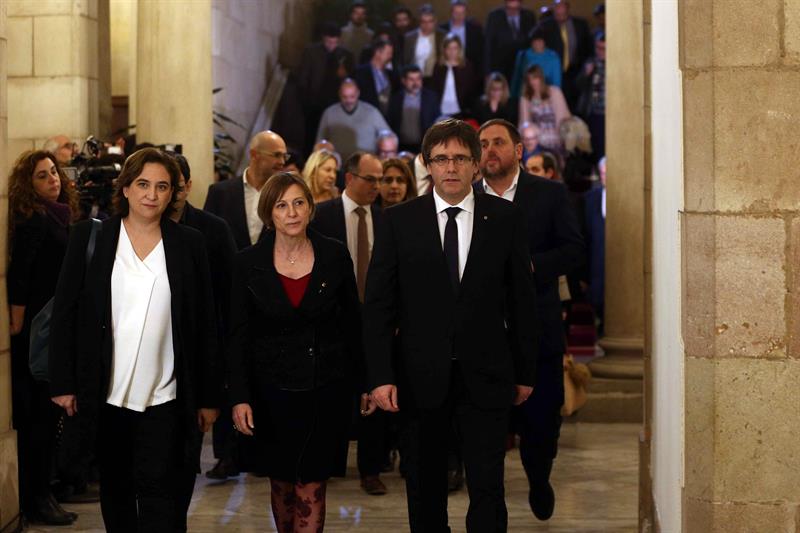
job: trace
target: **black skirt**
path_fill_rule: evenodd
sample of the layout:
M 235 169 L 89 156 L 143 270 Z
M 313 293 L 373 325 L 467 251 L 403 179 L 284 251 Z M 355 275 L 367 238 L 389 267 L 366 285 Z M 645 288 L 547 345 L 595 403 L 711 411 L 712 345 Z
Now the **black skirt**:
M 261 474 L 280 481 L 305 483 L 324 481 L 332 477 L 341 477 L 345 475 L 349 440 L 349 431 L 354 401 L 353 388 L 349 382 L 340 381 L 309 391 L 290 391 L 262 385 L 257 388 L 253 409 L 254 425 L 254 438 L 243 437 L 239 439 L 246 451 L 241 449 L 248 457 L 246 470 Z

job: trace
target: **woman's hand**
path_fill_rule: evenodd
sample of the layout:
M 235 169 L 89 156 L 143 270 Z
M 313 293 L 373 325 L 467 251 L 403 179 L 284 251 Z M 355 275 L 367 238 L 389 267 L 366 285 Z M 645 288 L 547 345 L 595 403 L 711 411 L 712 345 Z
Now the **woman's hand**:
M 26 307 L 18 305 L 10 305 L 10 335 L 16 335 L 20 333 L 23 327 L 25 311 Z
M 54 403 L 63 408 L 68 416 L 72 416 L 78 411 L 77 406 L 77 401 L 75 395 L 62 395 L 60 396 L 52 397 L 51 399 Z
M 197 416 L 199 430 L 204 433 L 208 432 L 211 428 L 213 424 L 219 416 L 221 410 L 217 409 L 201 408 L 198 411 L 198 418 Z
M 253 434 L 252 429 L 254 429 L 252 407 L 246 403 L 235 404 L 232 410 L 232 417 L 234 424 L 234 429 L 235 429 L 245 435 L 252 436 Z
M 365 417 L 370 415 L 375 412 L 378 406 L 376 402 L 372 398 L 370 394 L 366 393 L 362 393 L 360 401 L 360 414 Z

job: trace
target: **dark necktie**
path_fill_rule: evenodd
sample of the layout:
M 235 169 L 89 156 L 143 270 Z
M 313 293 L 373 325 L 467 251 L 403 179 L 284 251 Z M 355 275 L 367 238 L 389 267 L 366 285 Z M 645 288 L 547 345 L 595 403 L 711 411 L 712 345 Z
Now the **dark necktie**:
M 359 299 L 362 303 L 364 300 L 366 277 L 370 258 L 369 253 L 368 231 L 365 217 L 367 212 L 363 207 L 359 206 L 354 210 L 358 216 L 357 235 L 356 272 L 356 277 Z
M 459 270 L 459 254 L 458 229 L 456 217 L 461 210 L 459 207 L 450 207 L 445 210 L 448 220 L 445 227 L 444 238 L 444 254 L 454 293 L 458 293 L 460 283 Z

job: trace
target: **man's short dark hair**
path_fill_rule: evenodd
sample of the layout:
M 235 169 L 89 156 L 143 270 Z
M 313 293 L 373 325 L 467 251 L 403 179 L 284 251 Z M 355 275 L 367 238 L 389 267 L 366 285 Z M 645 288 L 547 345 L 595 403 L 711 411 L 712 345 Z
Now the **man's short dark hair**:
M 190 166 L 186 157 L 181 154 L 175 153 L 169 153 L 176 161 L 180 170 L 181 175 L 183 176 L 186 182 L 191 180 Z
M 368 155 L 368 153 L 364 151 L 356 151 L 349 156 L 346 160 L 343 166 L 345 173 L 357 174 L 359 167 L 361 159 L 366 155 Z
M 418 10 L 418 14 L 420 17 L 424 15 L 431 15 L 435 17 L 436 16 L 435 11 L 432 5 L 428 3 L 424 3 L 426 4 L 421 5 L 419 9 Z
M 377 39 L 372 45 L 372 58 L 378 52 L 382 50 L 387 46 L 393 46 L 392 42 L 387 39 Z
M 418 72 L 419 73 L 423 72 L 422 71 L 421 69 L 418 65 L 414 64 L 411 64 L 404 66 L 401 71 L 401 74 L 402 78 L 406 78 L 409 74 Z
M 478 130 L 478 136 L 486 129 L 492 126 L 500 126 L 506 129 L 513 144 L 516 145 L 522 142 L 521 136 L 517 128 L 510 122 L 504 119 L 491 119 L 483 123 Z
M 479 161 L 481 156 L 481 148 L 478 134 L 475 129 L 464 121 L 450 118 L 436 123 L 428 129 L 423 138 L 421 148 L 423 161 L 426 165 L 430 164 L 430 155 L 433 147 L 446 143 L 451 140 L 455 140 L 470 150 L 470 153 L 476 163 Z
M 396 16 L 397 15 L 403 13 L 407 15 L 411 20 L 413 17 L 412 11 L 407 7 L 402 5 L 397 7 L 392 11 L 392 19 L 393 21 Z
M 322 37 L 337 37 L 337 38 L 341 36 L 341 31 L 338 25 L 332 22 L 324 22 L 321 27 L 321 33 L 320 31 Z
M 358 8 L 368 9 L 367 8 L 366 3 L 362 0 L 354 0 L 351 4 L 349 11 L 349 15 L 352 15 L 353 11 Z

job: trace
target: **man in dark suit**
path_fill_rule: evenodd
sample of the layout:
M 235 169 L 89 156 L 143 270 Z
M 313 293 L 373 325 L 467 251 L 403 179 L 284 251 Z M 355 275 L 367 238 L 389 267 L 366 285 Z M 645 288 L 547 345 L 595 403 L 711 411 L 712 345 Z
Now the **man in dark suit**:
M 388 122 L 393 131 L 398 134 L 400 141 L 400 149 L 417 153 L 424 134 L 435 122 L 440 115 L 439 95 L 433 91 L 423 87 L 423 80 L 422 73 L 419 67 L 414 64 L 403 68 L 402 79 L 403 90 L 396 92 L 390 100 Z
M 257 214 L 258 197 L 261 189 L 268 179 L 275 173 L 280 172 L 288 159 L 288 155 L 285 143 L 279 135 L 271 131 L 264 131 L 255 135 L 251 141 L 249 149 L 250 161 L 241 178 L 231 179 L 212 184 L 209 189 L 203 210 L 218 216 L 227 222 L 232 232 L 238 249 L 240 250 L 256 243 L 263 231 L 263 224 Z
M 576 83 L 577 78 L 580 74 L 584 64 L 593 53 L 593 39 L 588 24 L 584 19 L 571 16 L 569 3 L 564 0 L 555 0 L 552 8 L 553 16 L 542 22 L 541 28 L 545 35 L 545 41 L 546 47 L 554 51 L 561 60 L 562 72 L 562 83 L 561 87 L 570 110 L 576 110 L 579 93 Z
M 363 302 L 368 267 L 377 233 L 381 223 L 381 211 L 374 203 L 378 193 L 378 184 L 382 174 L 382 163 L 375 155 L 363 152 L 354 152 L 344 164 L 345 176 L 345 188 L 341 197 L 319 204 L 311 226 L 322 234 L 336 239 L 347 245 L 353 262 L 360 301 Z M 359 420 L 357 431 L 358 435 L 358 446 L 357 459 L 362 488 L 370 495 L 382 495 L 388 491 L 379 476 L 385 460 L 387 417 L 384 413 L 375 413 L 379 416 L 373 415 Z
M 470 507 L 466 518 L 468 532 L 504 532 L 508 527 L 503 485 L 505 446 L 510 406 L 525 401 L 531 393 L 536 374 L 535 298 L 523 213 L 512 204 L 487 195 L 473 195 L 472 181 L 478 170 L 480 147 L 476 131 L 463 121 L 448 119 L 429 128 L 422 145 L 423 158 L 434 182 L 434 192 L 387 210 L 370 267 L 363 317 L 368 379 L 372 398 L 384 411 L 403 411 L 414 420 L 417 429 L 412 437 L 418 459 L 407 476 L 408 488 L 419 491 L 417 524 L 423 532 L 449 532 L 447 513 L 447 443 L 454 423 L 467 473 Z M 397 341 L 398 353 L 392 351 Z
M 369 62 L 359 66 L 355 71 L 354 78 L 358 86 L 360 93 L 359 99 L 372 105 L 379 109 L 384 116 L 388 118 L 389 102 L 392 94 L 398 89 L 399 83 L 396 73 L 387 67 L 392 60 L 394 47 L 390 41 L 381 39 L 372 45 L 372 56 Z
M 233 259 L 237 251 L 233 236 L 226 222 L 217 216 L 196 208 L 186 200 L 192 188 L 189 162 L 181 155 L 176 153 L 175 158 L 181 171 L 171 219 L 176 222 L 196 229 L 202 233 L 205 239 L 212 284 L 220 352 L 223 350 L 229 315 L 230 294 Z M 214 424 L 213 441 L 214 453 L 219 462 L 215 469 L 221 478 L 239 473 L 230 461 L 225 465 L 224 460 L 230 457 L 231 452 L 228 448 L 232 424 L 230 409 L 225 405 Z M 187 531 L 186 519 L 196 479 L 196 470 L 187 467 L 178 486 L 176 531 Z M 199 431 L 196 436 L 198 440 L 197 451 L 201 449 L 202 435 Z M 222 352 L 219 356 L 219 368 L 224 368 Z
M 480 24 L 471 17 L 467 17 L 467 5 L 466 0 L 451 0 L 451 18 L 439 27 L 446 33 L 458 36 L 464 49 L 464 54 L 474 70 L 476 81 L 475 94 L 482 94 L 484 75 L 483 67 L 484 55 L 484 38 L 483 29 Z
M 484 68 L 487 73 L 497 71 L 503 74 L 509 82 L 512 78 L 515 59 L 518 51 L 525 48 L 529 45 L 528 34 L 536 24 L 536 17 L 533 12 L 521 7 L 521 0 L 505 0 L 505 5 L 490 12 L 485 25 L 485 57 Z
M 406 33 L 404 37 L 404 46 L 403 57 L 406 65 L 416 65 L 421 69 L 423 76 L 426 80 L 431 76 L 438 60 L 442 42 L 446 33 L 437 27 L 437 21 L 435 12 L 430 4 L 424 4 L 419 10 L 419 27 Z
M 341 46 L 341 32 L 338 26 L 332 23 L 325 23 L 322 28 L 321 42 L 313 43 L 305 48 L 297 75 L 297 81 L 305 113 L 306 149 L 312 146 L 322 112 L 329 106 L 338 101 L 338 91 L 342 81 L 352 75 L 355 67 L 355 59 L 352 53 Z
M 482 152 L 480 167 L 484 179 L 474 185 L 477 192 L 502 197 L 519 206 L 527 218 L 529 255 L 533 268 L 537 294 L 537 319 L 540 332 L 538 373 L 533 395 L 515 413 L 521 438 L 520 453 L 530 486 L 529 502 L 536 517 L 546 521 L 552 514 L 555 500 L 549 477 L 556 454 L 561 422 L 560 411 L 564 398 L 562 357 L 566 350 L 563 333 L 558 278 L 580 269 L 583 261 L 583 242 L 578 224 L 563 183 L 523 173 L 519 165 L 523 147 L 519 133 L 512 124 L 501 119 L 487 121 L 479 130 Z

